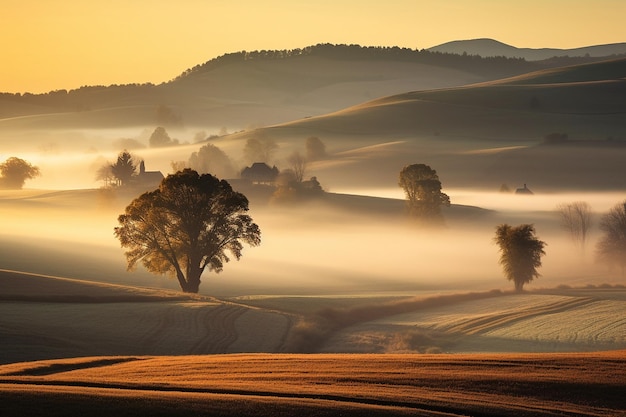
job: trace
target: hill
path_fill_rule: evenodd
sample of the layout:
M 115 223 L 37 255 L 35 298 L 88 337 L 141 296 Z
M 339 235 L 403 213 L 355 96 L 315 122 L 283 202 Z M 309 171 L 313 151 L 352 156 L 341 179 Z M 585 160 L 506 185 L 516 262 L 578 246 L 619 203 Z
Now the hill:
M 482 38 L 483 39 L 459 40 L 449 42 L 428 48 L 429 51 L 446 53 L 476 55 L 484 57 L 494 57 L 499 56 L 511 58 L 522 58 L 528 61 L 535 61 L 546 60 L 556 57 L 606 57 L 626 54 L 626 43 L 619 43 L 599 45 L 568 49 L 542 48 L 518 48 L 492 39 Z
M 0 129 L 21 128 L 107 128 L 125 126 L 209 127 L 216 131 L 223 127 L 233 131 L 255 125 L 275 124 L 309 116 L 321 115 L 379 97 L 411 91 L 456 86 L 508 77 L 559 64 L 553 63 L 531 63 L 518 59 L 472 57 L 402 48 L 377 48 L 354 45 L 331 45 L 325 44 L 295 50 L 239 52 L 223 55 L 188 70 L 172 80 L 158 85 L 146 84 L 103 86 L 86 86 L 72 91 L 60 90 L 42 94 L 0 94 Z
M 450 187 L 491 187 L 494 191 L 502 183 L 512 182 L 517 185 L 528 181 L 545 190 L 572 189 L 576 187 L 599 190 L 623 188 L 626 184 L 615 172 L 621 172 L 621 161 L 626 151 L 626 125 L 623 118 L 626 113 L 626 58 L 536 72 L 497 81 L 461 87 L 418 91 L 381 98 L 323 116 L 304 119 L 274 126 L 264 130 L 265 134 L 282 141 L 297 137 L 317 136 L 337 145 L 344 152 L 350 153 L 345 144 L 357 141 L 361 148 L 371 147 L 372 155 L 352 158 L 348 167 L 353 172 L 361 172 L 363 182 L 379 185 L 382 178 L 389 184 L 403 165 L 417 160 L 428 161 L 440 172 Z M 353 177 L 336 163 L 326 171 L 318 171 L 319 177 L 346 178 Z M 558 144 L 546 144 L 544 138 L 552 133 L 566 134 L 568 141 Z M 251 132 L 244 132 L 227 140 L 242 140 Z M 376 160 L 377 171 L 367 168 Z M 387 173 L 387 167 L 396 171 Z
M 169 415 L 182 416 L 197 414 L 217 416 L 281 416 L 285 415 L 322 416 L 485 416 L 541 416 L 568 415 L 618 416 L 624 413 L 623 391 L 626 386 L 626 362 L 622 351 L 580 354 L 522 355 L 285 355 L 234 355 L 171 357 L 134 356 L 69 359 L 0 366 L 0 396 L 3 406 L 3 416 L 42 415 L 66 416 L 87 413 L 93 416 Z

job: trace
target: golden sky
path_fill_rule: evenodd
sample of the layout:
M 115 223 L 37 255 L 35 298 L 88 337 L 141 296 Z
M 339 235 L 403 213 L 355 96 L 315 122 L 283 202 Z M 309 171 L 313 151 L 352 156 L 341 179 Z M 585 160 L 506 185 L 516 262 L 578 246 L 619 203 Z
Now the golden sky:
M 0 92 L 45 92 L 57 89 L 71 89 L 86 85 L 103 85 L 168 81 L 187 69 L 225 53 L 249 50 L 299 48 L 319 43 L 356 44 L 367 46 L 398 46 L 420 49 L 459 39 L 492 38 L 517 47 L 571 48 L 608 43 L 626 42 L 626 31 L 623 20 L 626 15 L 626 0 L 319 0 L 309 1 L 287 0 L 36 0 L 0 0 L 0 39 L 1 45 Z

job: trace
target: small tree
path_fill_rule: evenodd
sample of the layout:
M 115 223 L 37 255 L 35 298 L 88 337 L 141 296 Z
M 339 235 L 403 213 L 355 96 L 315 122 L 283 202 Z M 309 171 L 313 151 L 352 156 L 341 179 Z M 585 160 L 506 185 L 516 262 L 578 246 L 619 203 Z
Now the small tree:
M 544 249 L 546 243 L 536 238 L 534 226 L 530 224 L 524 224 L 514 227 L 507 224 L 501 224 L 496 229 L 496 234 L 494 241 L 498 244 L 501 254 L 499 262 L 503 267 L 506 278 L 514 282 L 516 291 L 521 292 L 524 284 L 531 282 L 535 278 L 541 277 L 536 268 L 541 267 L 541 258 L 545 253 Z
M 306 139 L 305 147 L 306 149 L 306 159 L 313 161 L 325 158 L 327 156 L 326 151 L 326 146 L 319 138 L 315 136 L 311 136 Z
M 159 126 L 154 130 L 149 139 L 150 147 L 163 147 L 175 145 L 179 144 L 178 140 L 171 139 L 169 135 L 164 127 Z
M 9 157 L 4 163 L 0 164 L 0 173 L 2 174 L 0 178 L 0 188 L 17 190 L 22 189 L 26 180 L 34 178 L 41 175 L 39 168 L 20 158 L 14 157 Z
M 192 153 L 188 161 L 188 167 L 200 173 L 209 173 L 216 176 L 224 178 L 234 178 L 237 174 L 237 172 L 232 161 L 223 150 L 210 143 L 203 146 L 196 152 Z
M 117 218 L 121 226 L 115 228 L 115 234 L 124 248 L 129 270 L 140 261 L 147 270 L 156 274 L 170 273 L 175 276 L 184 292 L 198 293 L 201 276 L 206 269 L 218 273 L 222 271 L 224 263 L 229 261 L 228 252 L 238 260 L 241 256 L 244 242 L 252 246 L 260 245 L 260 229 L 246 213 L 248 209 L 248 200 L 243 194 L 233 191 L 229 183 L 208 174 L 201 175 L 189 168 L 165 177 L 158 190 L 145 193 L 131 202 L 123 214 Z
M 556 208 L 561 219 L 561 225 L 569 234 L 575 245 L 579 247 L 581 251 L 584 251 L 588 233 L 592 225 L 591 206 L 586 202 L 579 201 L 567 204 L 561 204 Z
M 295 182 L 301 183 L 303 181 L 307 166 L 307 161 L 305 157 L 301 155 L 298 151 L 294 151 L 287 159 L 290 168 L 293 172 Z
M 610 266 L 616 265 L 620 267 L 623 275 L 626 267 L 626 201 L 618 204 L 609 210 L 600 220 L 599 227 L 603 234 L 597 244 L 596 252 L 598 260 Z
M 110 165 L 111 173 L 116 180 L 118 185 L 128 185 L 132 179 L 136 172 L 137 168 L 137 164 L 135 160 L 128 151 L 124 150 L 125 151 L 120 152 L 115 163 Z
M 96 172 L 95 179 L 99 181 L 103 181 L 104 188 L 110 188 L 115 180 L 115 177 L 112 172 L 112 165 L 108 163 L 99 168 Z
M 403 188 L 407 199 L 409 213 L 413 216 L 423 221 L 434 222 L 439 223 L 443 221 L 441 207 L 450 205 L 450 200 L 447 194 L 443 193 L 441 183 L 435 170 L 424 164 L 413 164 L 403 168 L 399 176 L 399 186 Z
M 257 134 L 259 136 L 248 139 L 244 148 L 244 157 L 247 163 L 263 162 L 269 164 L 275 152 L 278 148 L 278 144 L 272 139 L 268 138 L 261 134 Z

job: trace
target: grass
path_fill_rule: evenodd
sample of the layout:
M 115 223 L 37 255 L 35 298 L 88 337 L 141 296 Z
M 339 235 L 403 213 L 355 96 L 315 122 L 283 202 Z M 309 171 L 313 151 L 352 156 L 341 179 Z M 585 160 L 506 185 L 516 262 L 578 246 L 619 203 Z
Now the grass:
M 272 355 L 262 354 L 166 357 L 100 357 L 6 365 L 0 367 L 0 397 L 4 404 L 3 415 L 30 413 L 38 409 L 58 410 L 59 415 L 68 415 L 78 407 L 86 407 L 90 398 L 98 407 L 88 407 L 91 415 L 105 415 L 113 411 L 128 415 L 132 411 L 172 411 L 176 415 L 197 411 L 220 415 L 334 415 L 425 415 L 533 416 L 566 415 L 616 416 L 624 412 L 623 390 L 626 386 L 626 351 L 569 354 L 413 355 Z

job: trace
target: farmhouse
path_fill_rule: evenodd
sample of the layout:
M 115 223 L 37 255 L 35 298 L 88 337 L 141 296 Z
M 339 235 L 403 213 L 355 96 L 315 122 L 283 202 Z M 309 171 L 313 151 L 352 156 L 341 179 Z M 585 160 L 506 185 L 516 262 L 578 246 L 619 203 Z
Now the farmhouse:
M 534 193 L 528 188 L 526 184 L 524 184 L 523 188 L 518 188 L 516 189 L 515 194 L 526 195 L 533 195 Z
M 252 182 L 256 184 L 273 184 L 277 177 L 279 173 L 278 167 L 274 166 L 271 169 L 266 163 L 260 162 L 255 162 L 249 167 L 244 168 L 241 173 L 241 178 Z

